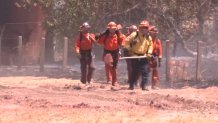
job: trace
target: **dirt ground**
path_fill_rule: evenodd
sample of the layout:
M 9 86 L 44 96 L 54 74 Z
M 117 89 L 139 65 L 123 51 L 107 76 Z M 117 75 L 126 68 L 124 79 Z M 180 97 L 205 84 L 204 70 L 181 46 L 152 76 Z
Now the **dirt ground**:
M 0 73 L 0 123 L 80 123 L 155 123 L 218 123 L 218 86 L 212 86 L 204 88 L 197 88 L 189 87 L 178 89 L 167 88 L 158 90 L 142 91 L 139 87 L 132 91 L 127 89 L 129 85 L 125 84 L 121 84 L 115 88 L 111 88 L 111 85 L 99 81 L 88 85 L 80 84 L 78 77 L 74 77 L 75 79 L 70 78 L 69 76 L 56 73 L 49 72 L 53 76 L 49 76 L 45 74 L 39 74 L 37 71 L 30 74 L 23 74 L 27 72 L 22 70 L 14 73 L 8 68 L 1 68 Z

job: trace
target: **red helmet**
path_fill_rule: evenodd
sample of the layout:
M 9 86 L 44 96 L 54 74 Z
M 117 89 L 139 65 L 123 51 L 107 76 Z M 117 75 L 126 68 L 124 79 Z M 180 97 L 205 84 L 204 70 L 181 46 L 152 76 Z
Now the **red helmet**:
M 154 26 L 150 26 L 149 28 L 149 32 L 152 33 L 158 33 L 158 31 L 156 27 Z
M 144 20 L 140 22 L 139 27 L 147 27 L 148 29 L 149 25 L 149 22 L 146 20 Z
M 88 22 L 84 22 L 80 27 L 80 29 L 83 28 L 91 28 L 91 27 Z
M 136 25 L 132 25 L 129 27 L 127 27 L 131 30 L 135 30 L 136 31 L 137 30 L 137 26 Z
M 107 28 L 110 29 L 108 28 L 113 29 L 117 29 L 117 24 L 114 22 L 112 21 L 108 23 Z

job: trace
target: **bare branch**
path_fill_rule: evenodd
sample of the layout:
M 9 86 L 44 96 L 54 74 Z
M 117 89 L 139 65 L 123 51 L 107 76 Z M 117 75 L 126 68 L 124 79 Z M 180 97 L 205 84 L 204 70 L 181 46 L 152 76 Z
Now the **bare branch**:
M 134 6 L 123 11 L 118 13 L 118 12 L 106 15 L 106 17 L 116 16 L 119 15 L 127 13 L 139 7 L 140 5 L 140 3 L 139 3 L 135 5 Z
M 101 18 L 99 20 L 97 23 L 97 25 L 100 25 L 104 19 L 108 17 L 120 15 L 125 14 L 137 8 L 142 4 L 139 3 L 137 4 L 132 7 L 125 10 L 121 12 L 111 13 L 113 14 L 107 14 Z
M 101 20 L 105 19 L 107 17 L 115 16 L 127 13 L 135 9 L 140 6 L 140 3 L 137 4 L 132 7 L 125 10 L 121 12 L 111 13 L 113 14 L 107 14 L 100 19 Z
M 171 20 L 170 18 L 166 16 L 164 12 L 160 10 L 160 8 L 156 6 L 152 7 L 152 4 L 149 5 L 153 8 L 150 8 L 154 10 L 152 11 L 157 15 L 162 17 L 167 23 L 168 27 L 170 27 L 170 30 L 171 28 L 176 36 L 177 34 L 178 39 L 179 37 L 179 42 L 180 40 L 183 47 L 190 55 L 194 55 L 195 53 L 195 52 L 191 50 L 187 47 L 185 43 L 185 39 L 184 38 L 179 30 Z

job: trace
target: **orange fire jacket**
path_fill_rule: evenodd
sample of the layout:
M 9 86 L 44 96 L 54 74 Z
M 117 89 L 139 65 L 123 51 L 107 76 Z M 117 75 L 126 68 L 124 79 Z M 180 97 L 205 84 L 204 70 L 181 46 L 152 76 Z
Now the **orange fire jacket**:
M 122 34 L 118 37 L 116 34 L 112 35 L 109 34 L 108 36 L 104 35 L 99 38 L 98 43 L 103 45 L 105 50 L 116 50 L 120 47 L 118 46 L 123 46 L 125 43 L 125 36 Z
M 160 40 L 158 39 L 154 40 L 156 39 L 153 39 L 153 52 L 152 53 L 157 55 L 158 58 L 162 58 L 162 45 Z
M 80 50 L 91 50 L 92 48 L 92 44 L 95 42 L 91 39 L 94 39 L 95 35 L 90 33 L 85 33 L 87 34 L 80 33 L 82 34 L 79 34 L 75 42 L 75 47 L 76 53 L 80 53 Z

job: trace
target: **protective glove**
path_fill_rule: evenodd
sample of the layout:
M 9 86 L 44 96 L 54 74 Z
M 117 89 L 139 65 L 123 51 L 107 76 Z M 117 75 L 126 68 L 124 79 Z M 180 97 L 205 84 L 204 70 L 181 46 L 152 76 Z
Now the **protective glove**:
M 158 66 L 161 67 L 161 63 L 160 60 Z
M 94 53 L 91 53 L 92 57 L 92 59 L 95 59 L 96 57 Z
M 123 48 L 123 55 L 126 56 L 127 56 L 127 54 L 128 50 L 125 48 Z
M 120 49 L 119 52 L 118 58 L 121 58 L 122 56 L 122 51 Z
M 146 55 L 148 60 L 151 60 L 152 56 L 152 54 L 148 54 Z
M 158 66 L 161 67 L 161 58 L 158 58 L 158 64 L 159 62 Z
M 100 37 L 101 33 L 96 33 L 95 36 L 95 40 L 98 40 Z
M 81 54 L 80 53 L 76 53 L 77 58 L 80 59 L 81 59 Z

